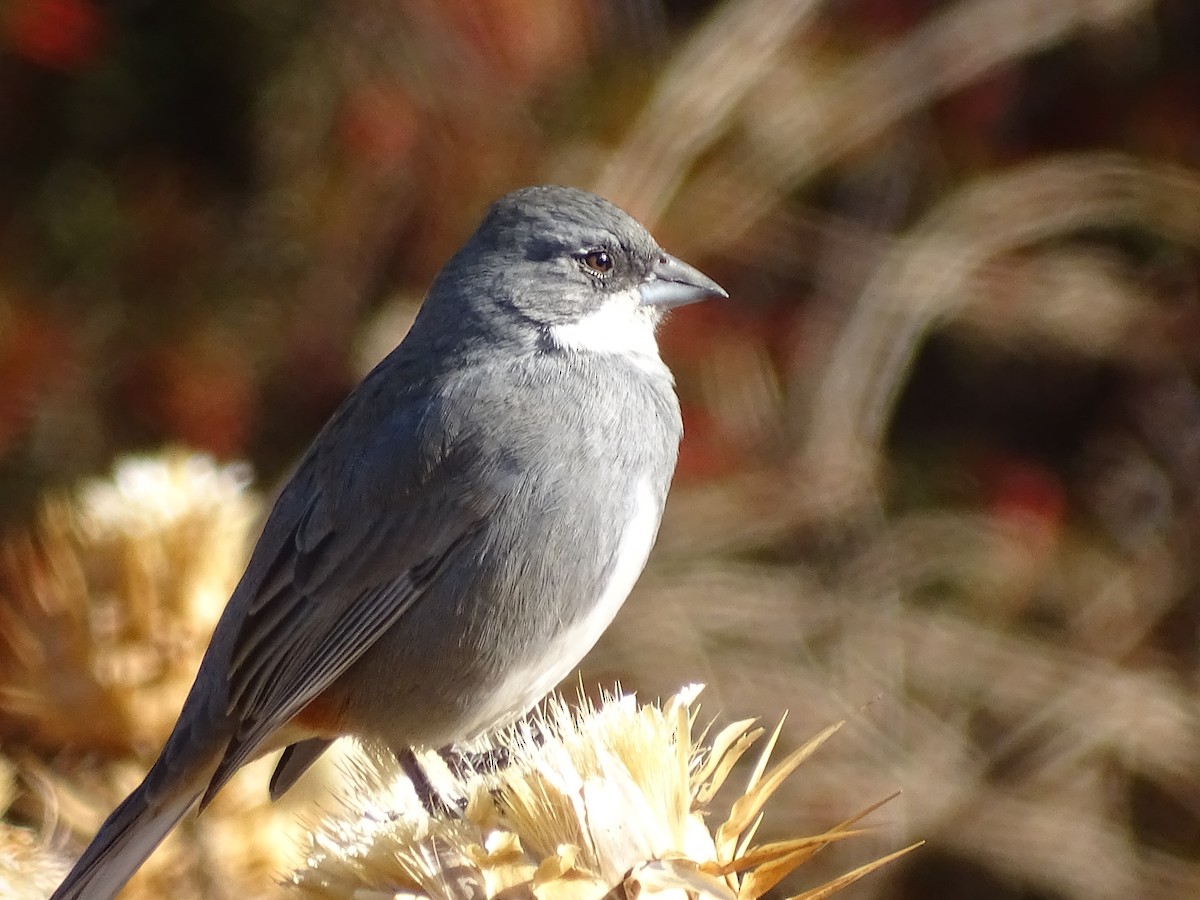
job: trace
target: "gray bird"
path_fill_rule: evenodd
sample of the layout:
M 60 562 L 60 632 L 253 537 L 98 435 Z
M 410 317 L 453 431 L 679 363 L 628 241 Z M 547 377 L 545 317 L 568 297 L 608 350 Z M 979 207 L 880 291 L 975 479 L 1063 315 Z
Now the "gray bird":
M 353 391 L 318 435 L 275 504 L 244 573 L 223 612 L 174 729 L 144 781 L 107 819 L 51 900 L 113 897 L 192 806 L 204 807 L 240 766 L 272 750 L 287 747 L 270 784 L 275 799 L 337 738 L 348 734 L 391 746 L 416 781 L 410 747 L 446 748 L 527 712 L 574 668 L 610 623 L 640 575 L 656 536 L 683 429 L 672 376 L 659 356 L 654 331 L 667 308 L 727 294 L 712 279 L 664 252 L 637 221 L 600 197 L 572 188 L 544 186 L 519 190 L 495 202 L 477 230 L 437 275 L 407 337 Z

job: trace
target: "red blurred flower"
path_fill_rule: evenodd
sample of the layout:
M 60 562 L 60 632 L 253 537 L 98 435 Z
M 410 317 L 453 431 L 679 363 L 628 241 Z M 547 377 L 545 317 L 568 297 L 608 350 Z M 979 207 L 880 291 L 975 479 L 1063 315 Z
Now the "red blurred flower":
M 1031 549 L 1037 549 L 1047 554 L 1053 551 L 1060 539 L 1067 512 L 1067 501 L 1063 484 L 1055 473 L 1032 460 L 1005 455 L 994 455 L 984 461 L 980 468 L 988 513 L 996 524 L 1013 528 L 1023 537 Z
M 338 124 L 341 137 L 348 149 L 359 159 L 391 168 L 398 166 L 410 155 L 415 145 L 420 125 L 417 109 L 406 92 L 400 86 L 382 86 L 369 84 L 360 85 L 350 92 L 341 111 Z
M 46 68 L 67 72 L 85 68 L 96 60 L 100 51 L 105 30 L 101 15 L 91 0 L 13 0 L 3 16 L 3 33 L 5 41 L 16 55 Z
M 147 353 L 130 360 L 116 399 L 123 412 L 166 442 L 174 442 L 209 452 L 223 459 L 239 458 L 246 453 L 250 431 L 259 414 L 252 372 L 243 347 L 217 327 L 199 330 L 169 344 L 148 348 Z
M 452 2 L 428 0 L 428 7 L 478 54 L 487 67 L 489 75 L 511 90 L 523 91 L 535 88 L 553 78 L 578 67 L 585 61 L 589 46 L 589 29 L 596 12 L 586 0 L 456 0 Z

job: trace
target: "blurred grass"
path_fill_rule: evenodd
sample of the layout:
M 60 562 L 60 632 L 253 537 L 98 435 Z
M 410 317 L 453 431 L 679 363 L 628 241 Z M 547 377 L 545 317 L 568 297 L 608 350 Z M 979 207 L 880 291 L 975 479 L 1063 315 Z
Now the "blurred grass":
M 105 470 L 115 453 L 177 441 L 254 463 L 265 485 L 282 472 L 364 368 L 400 336 L 425 284 L 494 196 L 515 185 L 551 179 L 595 187 L 652 223 L 663 245 L 717 277 L 734 299 L 680 312 L 661 336 L 685 405 L 687 431 L 677 485 L 650 572 L 585 668 L 588 675 L 664 696 L 688 679 L 709 683 L 708 704 L 734 717 L 792 710 L 786 742 L 857 710 L 835 751 L 808 763 L 779 834 L 805 833 L 900 787 L 878 855 L 915 838 L 930 844 L 848 897 L 1183 898 L 1200 894 L 1200 568 L 1197 218 L 1200 157 L 1200 9 L 1189 0 L 729 1 L 720 4 L 357 0 L 353 5 L 220 2 L 175 16 L 154 5 L 62 0 L 10 0 L 0 11 L 0 504 L 8 521 L 25 522 L 44 488 Z M 812 864 L 843 872 L 849 859 L 832 847 Z M 4 753 L 31 751 L 5 736 Z

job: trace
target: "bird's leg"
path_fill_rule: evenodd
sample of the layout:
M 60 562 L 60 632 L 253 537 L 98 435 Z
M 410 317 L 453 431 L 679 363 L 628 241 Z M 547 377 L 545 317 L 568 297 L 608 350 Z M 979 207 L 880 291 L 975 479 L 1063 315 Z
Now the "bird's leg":
M 459 818 L 462 811 L 446 801 L 433 785 L 411 747 L 394 751 L 396 759 L 413 786 L 418 798 L 428 814 L 435 817 L 439 815 L 450 818 Z

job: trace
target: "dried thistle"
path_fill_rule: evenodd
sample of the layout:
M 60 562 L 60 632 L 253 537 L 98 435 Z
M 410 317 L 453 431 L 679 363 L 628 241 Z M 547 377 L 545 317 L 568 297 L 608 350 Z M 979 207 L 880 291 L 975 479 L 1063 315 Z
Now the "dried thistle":
M 713 831 L 707 825 L 715 795 L 737 762 L 764 733 L 749 720 L 731 724 L 707 741 L 693 738 L 698 687 L 682 691 L 662 706 L 636 704 L 631 696 L 604 697 L 598 707 L 584 700 L 576 710 L 554 696 L 535 718 L 482 743 L 481 751 L 507 747 L 510 765 L 494 773 L 470 773 L 459 779 L 442 769 L 442 787 L 466 801 L 462 818 L 431 817 L 420 807 L 398 767 L 386 753 L 374 752 L 350 771 L 351 788 L 340 813 L 326 817 L 312 832 L 306 867 L 293 874 L 291 883 L 300 894 L 318 900 L 346 897 L 415 897 L 444 900 L 475 896 L 561 900 L 637 897 L 645 892 L 733 900 L 756 900 L 826 845 L 862 833 L 852 828 L 865 812 L 819 835 L 762 845 L 752 844 L 765 805 L 782 782 L 841 726 L 831 726 L 768 770 L 779 728 L 766 741 L 744 791 Z M 899 855 L 894 853 L 798 896 L 825 897 Z M 439 759 L 431 753 L 423 761 L 434 771 Z
M 173 452 L 158 458 L 133 458 L 120 464 L 112 480 L 87 483 L 72 497 L 52 497 L 44 503 L 29 534 L 9 537 L 0 548 L 0 740 L 47 750 L 74 747 L 113 757 L 156 750 L 171 728 L 212 629 L 243 567 L 258 504 L 245 492 L 246 478 L 240 467 L 219 466 L 209 458 Z
M 0 825 L 0 855 L 8 852 L 21 872 L 38 872 L 29 853 L 52 833 L 62 845 L 81 847 L 116 803 L 137 784 L 174 722 L 216 621 L 243 568 L 259 509 L 241 466 L 221 466 L 209 458 L 177 451 L 120 462 L 112 479 L 87 483 L 72 495 L 47 499 L 28 534 L 8 537 L 0 548 L 0 740 L 28 791 L 10 791 L 14 804 L 12 820 L 37 824 L 44 837 Z M 188 896 L 267 896 L 299 833 L 293 810 L 299 796 L 274 807 L 267 802 L 266 771 L 257 764 L 235 778 L 202 818 L 189 820 L 155 854 L 122 896 L 158 897 L 180 892 Z M 49 892 L 15 894 L 0 883 L 0 896 L 44 896 Z

